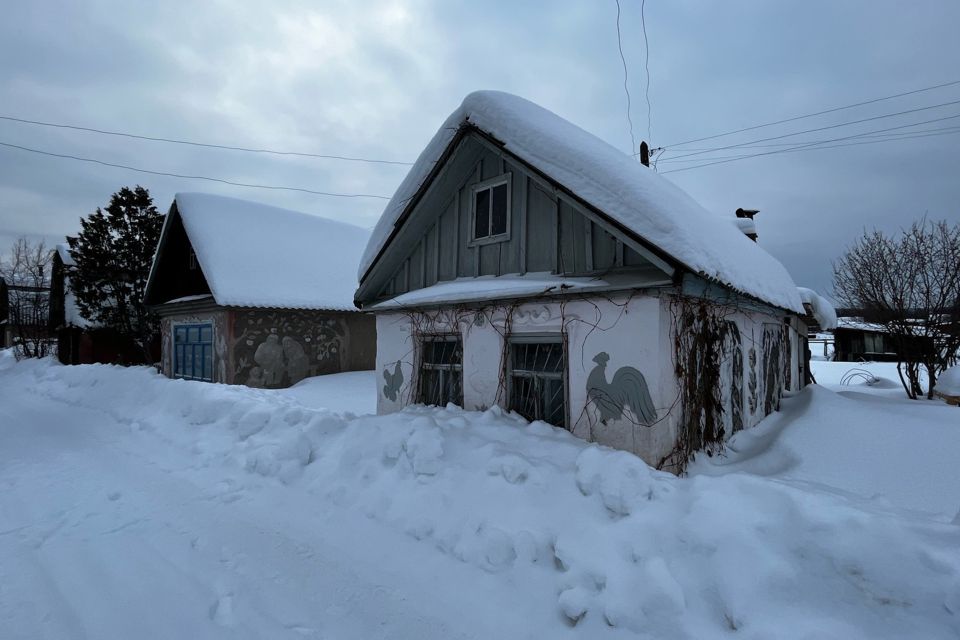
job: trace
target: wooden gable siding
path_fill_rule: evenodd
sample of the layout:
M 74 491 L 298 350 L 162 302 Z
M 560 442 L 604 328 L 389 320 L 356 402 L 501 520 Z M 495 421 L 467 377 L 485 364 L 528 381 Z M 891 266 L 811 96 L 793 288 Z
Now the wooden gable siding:
M 545 272 L 569 275 L 595 275 L 616 269 L 646 275 L 655 272 L 662 281 L 663 273 L 648 259 L 617 236 L 617 232 L 568 196 L 528 170 L 509 155 L 472 132 L 462 139 L 423 196 L 405 219 L 378 262 L 361 285 L 357 298 L 367 304 L 455 278 Z M 510 174 L 509 239 L 485 243 L 472 241 L 472 186 L 505 174 Z
M 173 299 L 192 295 L 209 294 L 210 289 L 199 263 L 192 269 L 190 258 L 192 247 L 175 203 L 167 216 L 172 216 L 166 225 L 159 244 L 152 278 L 148 284 L 145 299 L 146 305 L 159 305 Z

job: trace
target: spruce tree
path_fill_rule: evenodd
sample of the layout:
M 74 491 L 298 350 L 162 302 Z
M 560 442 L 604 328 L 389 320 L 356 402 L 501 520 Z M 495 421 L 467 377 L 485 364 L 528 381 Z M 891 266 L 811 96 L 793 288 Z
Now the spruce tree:
M 154 252 L 159 241 L 163 218 L 154 205 L 148 190 L 138 185 L 133 189 L 125 187 L 113 195 L 105 209 L 97 208 L 95 212 L 81 219 L 81 230 L 76 236 L 67 238 L 76 267 L 71 274 L 70 282 L 80 314 L 94 325 L 111 329 L 132 340 L 142 348 L 146 362 L 150 361 L 150 345 L 158 330 L 158 320 L 143 304 L 145 290 Z

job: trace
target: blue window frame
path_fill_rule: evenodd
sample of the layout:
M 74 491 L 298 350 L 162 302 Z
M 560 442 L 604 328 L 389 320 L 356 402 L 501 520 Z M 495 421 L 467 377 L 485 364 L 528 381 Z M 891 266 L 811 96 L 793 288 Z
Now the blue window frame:
M 213 381 L 212 369 L 213 359 L 213 335 L 212 323 L 174 325 L 174 377 L 194 380 Z

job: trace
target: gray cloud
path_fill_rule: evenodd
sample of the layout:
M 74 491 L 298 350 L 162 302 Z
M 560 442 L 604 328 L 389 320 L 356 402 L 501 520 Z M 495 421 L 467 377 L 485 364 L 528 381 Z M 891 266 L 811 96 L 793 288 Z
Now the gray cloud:
M 502 89 L 533 99 L 626 151 L 630 146 L 614 24 L 614 2 L 454 3 L 426 0 L 376 0 L 367 3 L 287 1 L 271 3 L 179 3 L 70 2 L 18 3 L 5 7 L 0 36 L 0 113 L 36 119 L 235 145 L 411 160 L 466 93 L 479 88 Z M 960 49 L 953 32 L 960 19 L 960 4 L 945 2 L 756 3 L 747 0 L 719 3 L 647 1 L 646 13 L 651 55 L 652 144 L 657 146 L 953 80 Z M 921 215 L 960 221 L 958 135 L 762 157 L 668 175 L 710 209 L 729 214 L 740 205 L 760 208 L 760 241 L 786 264 L 797 281 L 828 292 L 831 260 L 865 227 L 892 230 Z M 257 200 L 372 226 L 383 207 L 383 201 L 336 199 L 143 175 L 0 148 L 0 247 L 23 233 L 53 241 L 78 229 L 78 218 L 104 203 L 119 186 L 138 183 L 149 187 L 163 210 L 177 191 L 209 191 Z M 390 194 L 404 175 L 404 168 L 267 156 L 166 145 L 0 122 L 0 141 L 159 170 L 329 191 Z M 689 146 L 720 146 L 960 98 L 960 86 Z M 637 139 L 648 137 L 639 2 L 624 0 L 622 22 Z M 822 133 L 831 138 L 960 112 L 954 107 Z M 660 171 L 684 165 L 664 162 Z

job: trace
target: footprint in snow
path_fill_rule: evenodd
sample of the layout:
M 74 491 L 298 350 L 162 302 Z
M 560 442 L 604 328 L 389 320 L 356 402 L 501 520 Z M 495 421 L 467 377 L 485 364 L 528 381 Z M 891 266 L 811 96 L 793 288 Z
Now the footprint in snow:
M 215 602 L 211 606 L 209 610 L 209 616 L 212 621 L 222 626 L 234 626 L 235 620 L 233 610 L 233 597 L 230 593 L 221 597 Z

